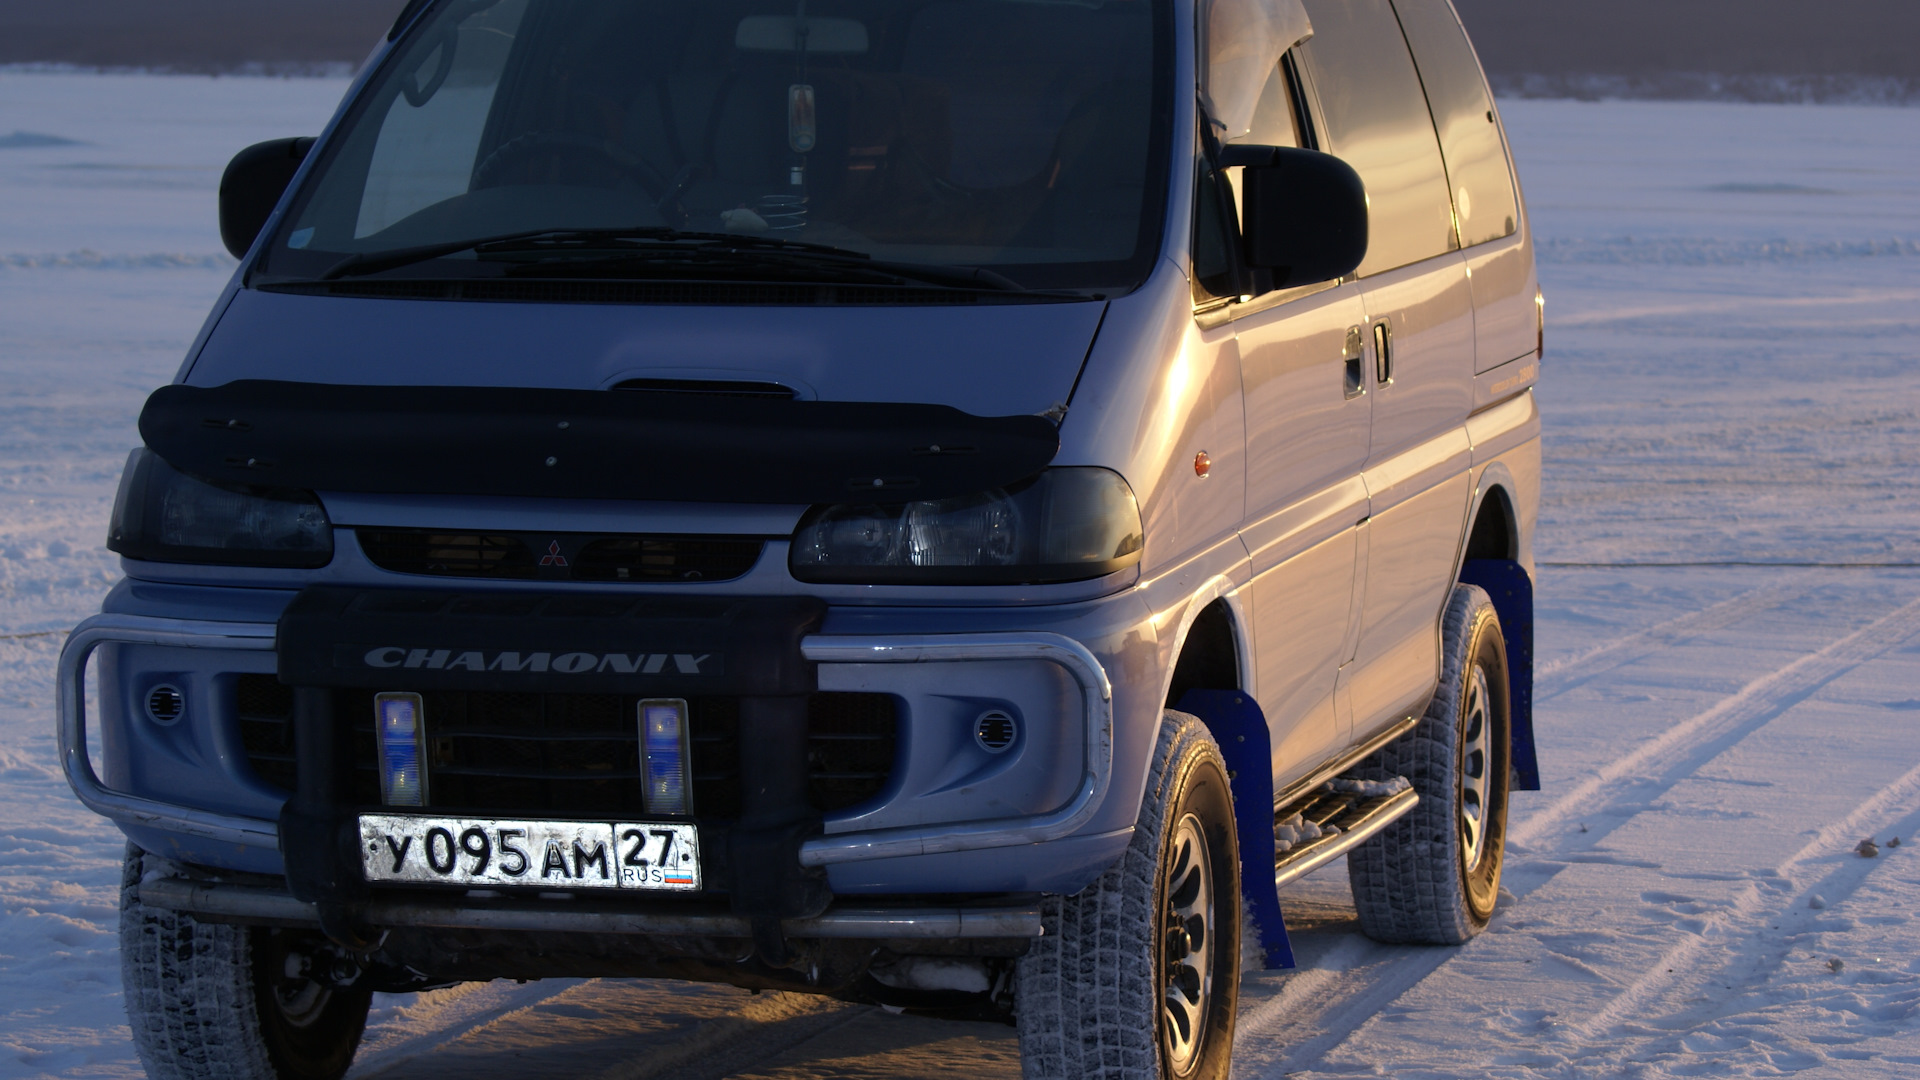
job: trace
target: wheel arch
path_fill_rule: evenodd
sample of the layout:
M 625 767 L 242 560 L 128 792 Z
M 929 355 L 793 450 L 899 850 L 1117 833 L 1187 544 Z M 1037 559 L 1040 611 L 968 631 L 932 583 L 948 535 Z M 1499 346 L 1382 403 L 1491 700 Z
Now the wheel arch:
M 1247 674 L 1252 670 L 1252 645 L 1240 599 L 1229 584 L 1222 581 L 1196 595 L 1187 607 L 1174 647 L 1173 662 L 1166 673 L 1163 700 L 1166 708 L 1176 708 L 1188 692 L 1196 689 L 1252 691 Z
M 1495 461 L 1481 473 L 1456 576 L 1458 583 L 1478 586 L 1487 592 L 1499 617 L 1507 655 L 1510 736 L 1514 790 L 1541 790 L 1532 708 L 1533 690 L 1534 581 L 1524 561 L 1518 520 L 1511 492 L 1514 481 L 1504 466 Z
M 1270 732 L 1255 695 L 1252 636 L 1242 598 L 1223 577 L 1195 593 L 1183 615 L 1166 681 L 1165 706 L 1198 717 L 1214 740 L 1227 767 L 1234 801 L 1243 904 L 1267 968 L 1290 969 L 1295 963 L 1272 871 L 1276 856 L 1272 823 L 1273 783 Z

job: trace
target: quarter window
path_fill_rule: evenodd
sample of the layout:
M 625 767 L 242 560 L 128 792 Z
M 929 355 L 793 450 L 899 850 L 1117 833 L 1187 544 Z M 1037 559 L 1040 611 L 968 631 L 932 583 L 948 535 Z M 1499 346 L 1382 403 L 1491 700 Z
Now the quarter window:
M 1448 0 L 1393 0 L 1417 62 L 1441 143 L 1464 247 L 1512 236 L 1517 227 L 1518 207 L 1511 172 L 1495 118 L 1494 107 L 1473 48 Z
M 1427 102 L 1403 33 L 1389 0 L 1304 0 L 1316 33 L 1304 50 L 1309 56 L 1326 123 L 1326 149 L 1347 161 L 1361 174 L 1369 195 L 1371 247 L 1358 273 L 1362 278 L 1446 253 L 1457 247 L 1448 181 Z

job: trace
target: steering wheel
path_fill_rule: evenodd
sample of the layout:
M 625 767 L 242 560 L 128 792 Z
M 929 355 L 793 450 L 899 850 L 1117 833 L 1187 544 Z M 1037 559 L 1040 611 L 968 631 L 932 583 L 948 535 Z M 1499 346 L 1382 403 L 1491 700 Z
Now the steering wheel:
M 677 201 L 670 184 L 645 160 L 612 142 L 573 132 L 552 131 L 529 133 L 502 144 L 477 165 L 473 174 L 473 188 L 490 187 L 509 166 L 541 154 L 564 154 L 595 159 L 615 167 L 620 173 L 634 181 L 656 204 Z

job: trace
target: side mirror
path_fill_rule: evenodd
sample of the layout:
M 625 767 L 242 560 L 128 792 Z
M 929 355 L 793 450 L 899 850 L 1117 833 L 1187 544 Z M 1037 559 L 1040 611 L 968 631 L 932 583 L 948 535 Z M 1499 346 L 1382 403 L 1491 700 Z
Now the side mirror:
M 1242 166 L 1244 260 L 1250 268 L 1271 271 L 1273 289 L 1303 286 L 1342 278 L 1360 267 L 1369 246 L 1369 210 L 1364 181 L 1349 164 L 1332 155 L 1301 149 L 1240 145 L 1221 148 L 1221 167 Z
M 219 221 L 223 244 L 237 258 L 243 258 L 250 249 L 284 194 L 288 185 L 315 143 L 314 138 L 292 138 L 260 143 L 240 152 L 227 167 L 219 187 Z

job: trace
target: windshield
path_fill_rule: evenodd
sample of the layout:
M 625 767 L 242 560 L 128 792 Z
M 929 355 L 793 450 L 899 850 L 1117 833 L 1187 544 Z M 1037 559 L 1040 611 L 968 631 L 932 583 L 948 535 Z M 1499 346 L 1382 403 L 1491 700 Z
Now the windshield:
M 410 33 L 361 96 L 257 268 L 257 284 L 315 279 L 350 266 L 399 277 L 484 277 L 526 272 L 594 276 L 698 278 L 725 274 L 732 247 L 694 259 L 655 257 L 629 243 L 599 259 L 579 243 L 441 250 L 544 231 L 614 234 L 668 244 L 680 232 L 753 238 L 752 249 L 819 254 L 823 247 L 904 266 L 982 268 L 1022 288 L 1125 288 L 1145 279 L 1160 245 L 1170 93 L 1166 0 L 440 0 Z M 782 280 L 830 274 L 850 261 L 792 257 L 755 262 L 752 276 Z

